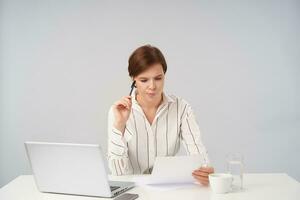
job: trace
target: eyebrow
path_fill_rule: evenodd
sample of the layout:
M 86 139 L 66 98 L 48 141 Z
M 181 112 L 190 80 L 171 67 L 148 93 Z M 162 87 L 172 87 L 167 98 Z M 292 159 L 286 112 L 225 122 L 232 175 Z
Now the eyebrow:
M 139 77 L 139 79 L 148 79 L 148 77 Z M 156 78 L 163 75 L 164 74 L 160 74 L 154 77 L 155 78 Z

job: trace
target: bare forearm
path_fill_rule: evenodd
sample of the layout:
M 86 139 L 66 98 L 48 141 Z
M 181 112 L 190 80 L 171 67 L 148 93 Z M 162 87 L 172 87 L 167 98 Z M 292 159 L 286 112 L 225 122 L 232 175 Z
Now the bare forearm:
M 124 134 L 126 123 L 122 122 L 114 122 L 113 126 L 115 126 L 113 127 L 117 129 L 123 134 Z

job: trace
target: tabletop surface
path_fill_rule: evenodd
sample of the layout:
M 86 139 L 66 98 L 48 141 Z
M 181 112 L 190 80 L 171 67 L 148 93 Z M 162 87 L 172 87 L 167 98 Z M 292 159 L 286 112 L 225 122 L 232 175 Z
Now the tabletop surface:
M 243 191 L 239 192 L 223 194 L 212 194 L 210 187 L 206 187 L 194 184 L 166 190 L 161 190 L 158 188 L 152 188 L 145 186 L 137 186 L 127 192 L 139 194 L 139 200 L 178 200 L 194 200 L 205 200 L 207 199 L 212 200 L 243 199 L 247 200 L 253 199 L 257 200 L 261 199 L 266 200 L 286 200 L 284 199 L 293 200 L 300 200 L 300 183 L 286 174 L 278 174 L 244 174 L 244 185 L 245 189 Z M 0 199 L 3 200 L 54 200 L 84 200 L 107 199 L 113 199 L 111 198 L 101 198 L 70 195 L 66 195 L 46 193 L 39 192 L 36 186 L 32 175 L 21 175 L 0 189 Z M 138 175 L 133 175 L 135 176 L 110 177 L 111 180 L 126 181 L 134 180 L 132 179 Z

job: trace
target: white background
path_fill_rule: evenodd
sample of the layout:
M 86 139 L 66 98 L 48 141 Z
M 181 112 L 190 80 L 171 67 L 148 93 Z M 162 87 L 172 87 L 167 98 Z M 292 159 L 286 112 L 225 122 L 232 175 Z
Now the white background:
M 299 159 L 300 145 L 300 78 L 300 50 L 299 1 L 230 1 L 109 1 L 87 0 L 0 0 L 0 96 L 0 187 L 19 175 L 31 173 L 23 143 L 28 140 L 54 142 L 99 143 L 106 151 L 107 129 L 107 112 L 111 104 L 120 97 L 129 93 L 130 85 L 127 69 L 128 58 L 132 51 L 141 45 L 150 44 L 159 47 L 164 54 L 168 64 L 166 91 L 186 99 L 192 106 L 196 114 L 209 155 L 217 171 L 223 171 L 225 166 L 225 155 L 229 152 L 242 152 L 245 157 L 246 172 L 284 172 L 300 181 L 300 163 Z

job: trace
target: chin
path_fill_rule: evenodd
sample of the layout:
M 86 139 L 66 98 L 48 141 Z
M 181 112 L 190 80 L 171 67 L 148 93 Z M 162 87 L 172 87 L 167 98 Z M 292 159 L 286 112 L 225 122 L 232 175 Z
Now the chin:
M 156 92 L 158 93 L 152 94 L 145 93 L 142 95 L 144 99 L 150 102 L 153 101 L 158 100 L 156 99 L 160 97 L 162 93 Z

